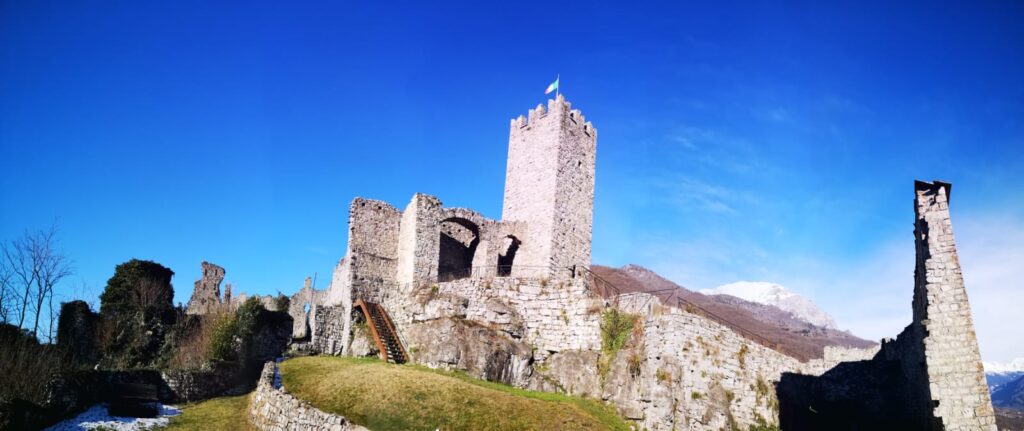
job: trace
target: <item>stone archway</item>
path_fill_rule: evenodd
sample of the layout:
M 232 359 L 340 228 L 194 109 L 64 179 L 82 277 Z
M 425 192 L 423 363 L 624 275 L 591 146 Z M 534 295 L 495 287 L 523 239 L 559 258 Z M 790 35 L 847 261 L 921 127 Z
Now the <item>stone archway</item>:
M 516 254 L 521 244 L 521 241 L 513 235 L 507 235 L 502 241 L 501 248 L 498 254 L 496 271 L 496 275 L 500 277 L 506 277 L 511 275 Z
M 470 220 L 457 217 L 453 217 L 443 220 L 440 224 L 440 237 L 438 259 L 438 281 L 449 281 L 468 277 L 472 275 L 473 260 L 480 240 L 480 231 L 478 226 Z

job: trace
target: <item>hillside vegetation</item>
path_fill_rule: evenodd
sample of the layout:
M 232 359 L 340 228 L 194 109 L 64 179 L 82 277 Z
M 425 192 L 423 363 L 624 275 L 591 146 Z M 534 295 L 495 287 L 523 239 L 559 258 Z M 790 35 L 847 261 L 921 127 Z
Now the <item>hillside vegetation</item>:
M 281 364 L 283 386 L 291 393 L 324 411 L 342 415 L 356 423 L 374 430 L 479 430 L 485 429 L 504 430 L 539 429 L 578 430 L 629 430 L 611 407 L 596 401 L 561 395 L 523 390 L 500 384 L 477 380 L 462 374 L 433 370 L 420 366 L 388 364 L 374 359 L 331 357 L 304 357 L 287 360 Z

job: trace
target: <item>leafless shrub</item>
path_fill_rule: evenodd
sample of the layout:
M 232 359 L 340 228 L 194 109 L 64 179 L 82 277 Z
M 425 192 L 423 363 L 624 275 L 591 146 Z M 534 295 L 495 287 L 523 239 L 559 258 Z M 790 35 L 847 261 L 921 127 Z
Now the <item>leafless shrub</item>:
M 41 318 L 46 330 L 45 338 L 49 342 L 53 337 L 53 324 L 55 320 L 53 305 L 54 288 L 63 279 L 72 274 L 70 260 L 56 249 L 56 227 L 52 226 L 48 229 L 35 232 L 26 232 L 20 237 L 0 245 L 0 280 L 3 288 L 0 294 L 0 306 L 4 322 L 15 324 L 20 328 L 30 329 L 31 333 L 39 336 Z
M 171 367 L 177 369 L 197 369 L 209 362 L 212 352 L 212 343 L 215 331 L 222 320 L 231 317 L 230 311 L 226 309 L 221 309 L 217 312 L 199 316 L 189 321 L 182 330 L 176 351 L 170 362 Z
M 53 345 L 40 344 L 30 335 L 19 330 L 11 325 L 4 325 L 0 334 L 0 398 L 20 398 L 40 404 L 45 401 L 46 384 L 56 375 L 73 368 L 73 363 L 66 353 L 61 351 Z

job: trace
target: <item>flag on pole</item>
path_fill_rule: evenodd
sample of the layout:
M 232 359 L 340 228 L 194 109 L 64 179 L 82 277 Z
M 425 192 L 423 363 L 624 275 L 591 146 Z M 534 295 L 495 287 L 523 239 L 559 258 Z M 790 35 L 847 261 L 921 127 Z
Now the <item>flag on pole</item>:
M 559 78 L 556 78 L 556 80 L 548 86 L 546 90 L 545 89 L 545 94 L 549 94 L 554 91 L 557 91 L 559 87 Z

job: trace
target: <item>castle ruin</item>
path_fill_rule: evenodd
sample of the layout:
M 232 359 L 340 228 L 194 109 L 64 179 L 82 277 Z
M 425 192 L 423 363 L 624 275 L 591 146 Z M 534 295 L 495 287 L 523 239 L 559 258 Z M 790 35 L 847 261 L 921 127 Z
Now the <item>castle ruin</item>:
M 511 121 L 502 219 L 492 220 L 468 208 L 446 208 L 437 197 L 416 193 L 403 210 L 381 201 L 357 198 L 350 204 L 348 245 L 325 292 L 306 287 L 292 299 L 290 312 L 296 319 L 294 335 L 305 348 L 320 354 L 361 356 L 376 355 L 391 362 L 414 362 L 432 367 L 463 370 L 472 376 L 525 388 L 599 398 L 615 406 L 619 413 L 638 427 L 653 430 L 686 429 L 745 429 L 751 426 L 781 425 L 785 429 L 859 429 L 994 430 L 994 415 L 984 381 L 969 305 L 955 250 L 948 209 L 950 184 L 915 182 L 915 241 L 917 253 L 912 323 L 897 338 L 868 349 L 826 347 L 823 358 L 803 362 L 679 302 L 649 293 L 622 293 L 590 271 L 590 259 L 597 131 L 562 95 Z M 609 316 L 632 319 L 631 333 L 619 350 L 609 350 L 603 341 Z

